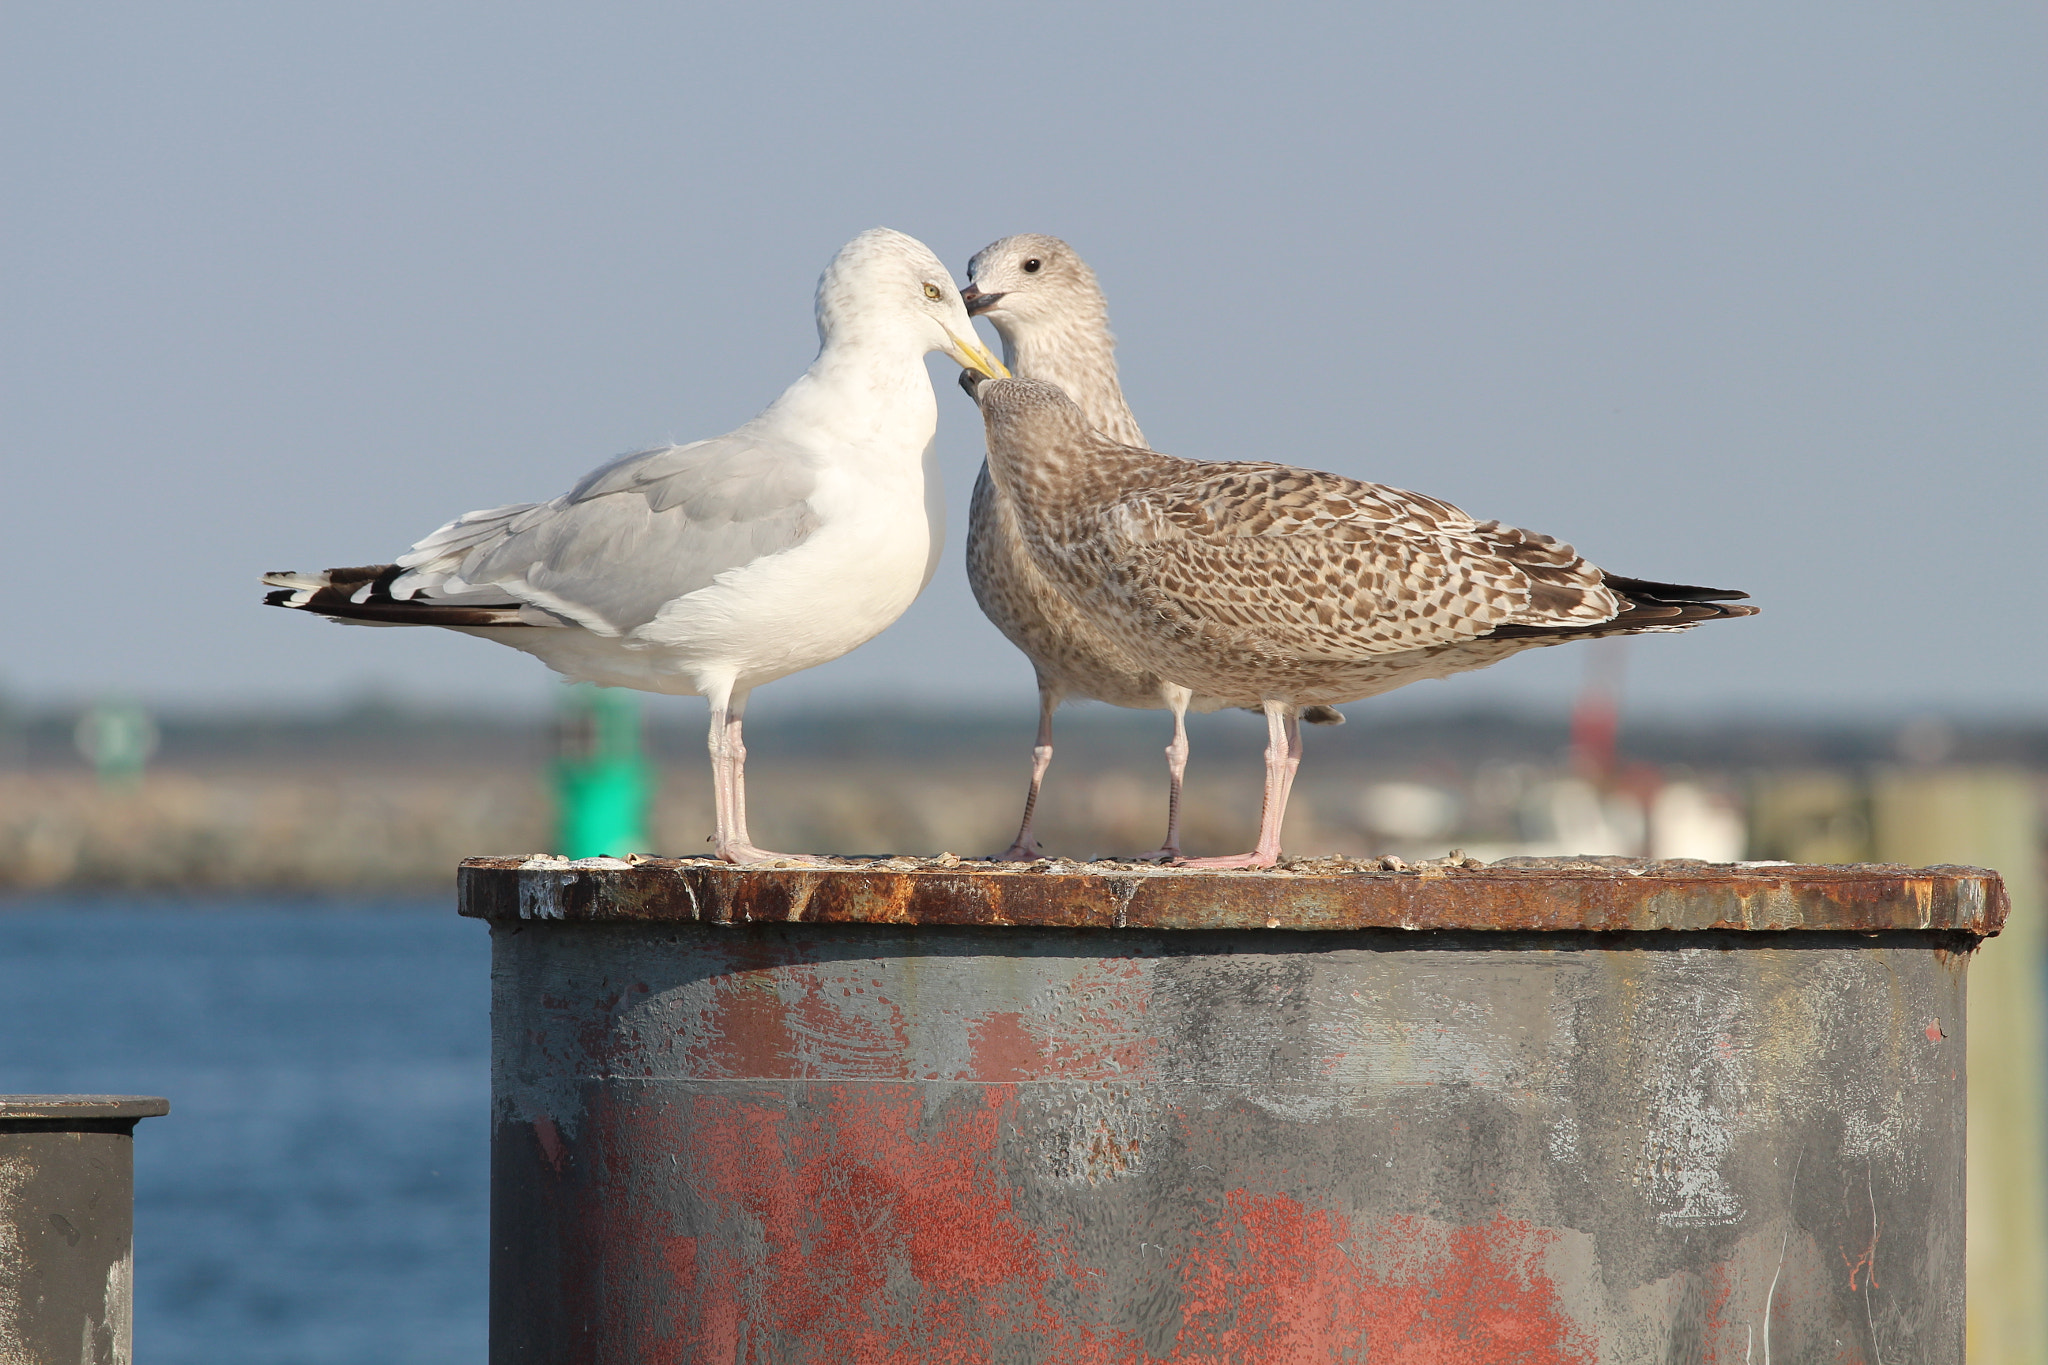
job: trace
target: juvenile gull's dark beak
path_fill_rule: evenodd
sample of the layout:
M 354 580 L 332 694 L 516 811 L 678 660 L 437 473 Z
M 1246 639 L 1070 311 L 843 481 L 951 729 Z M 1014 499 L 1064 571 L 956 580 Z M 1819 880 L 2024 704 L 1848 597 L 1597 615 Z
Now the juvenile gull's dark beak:
M 990 310 L 1004 297 L 1003 293 L 984 294 L 971 284 L 961 291 L 962 302 L 970 316 L 978 316 Z

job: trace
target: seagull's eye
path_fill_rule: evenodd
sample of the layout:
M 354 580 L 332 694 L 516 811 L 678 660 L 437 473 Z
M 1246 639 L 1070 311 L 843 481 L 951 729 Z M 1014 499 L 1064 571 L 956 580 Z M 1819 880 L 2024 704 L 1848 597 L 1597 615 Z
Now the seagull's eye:
M 924 295 L 929 299 L 934 301 L 941 300 L 944 296 L 941 288 L 935 284 L 927 282 L 923 286 Z
M 1021 268 L 1027 273 L 1037 273 L 1041 268 L 1042 262 L 1037 258 L 1026 259 Z

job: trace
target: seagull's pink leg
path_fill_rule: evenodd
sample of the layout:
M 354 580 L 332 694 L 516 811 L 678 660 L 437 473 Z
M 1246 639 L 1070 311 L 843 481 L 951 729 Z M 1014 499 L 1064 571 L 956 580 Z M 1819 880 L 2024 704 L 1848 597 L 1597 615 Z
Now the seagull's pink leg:
M 720 857 L 740 842 L 733 833 L 732 812 L 734 801 L 731 767 L 727 750 L 728 714 L 725 696 L 711 696 L 710 701 L 710 718 L 707 746 L 713 772 L 715 819 L 714 845 Z
M 1040 848 L 1032 832 L 1033 819 L 1043 777 L 1053 756 L 1052 733 L 1052 717 L 1060 699 L 1059 693 L 1040 679 L 1040 718 L 1036 742 L 1033 752 L 1033 769 L 1020 829 L 1011 846 L 998 857 L 1002 861 L 1029 861 L 1041 857 Z
M 730 766 L 730 782 L 732 802 L 731 825 L 737 844 L 752 848 L 747 822 L 744 771 L 746 752 L 742 732 L 746 693 L 732 699 L 726 718 L 725 748 Z
M 1169 817 L 1165 840 L 1160 848 L 1142 857 L 1148 860 L 1170 862 L 1180 858 L 1179 831 L 1184 774 L 1189 751 L 1185 720 L 1186 709 L 1192 698 L 1192 690 L 1171 684 L 1162 684 L 1161 692 L 1173 714 L 1174 737 L 1165 751 L 1169 772 Z
M 742 738 L 742 720 L 747 694 L 744 690 L 736 695 L 712 695 L 708 745 L 713 766 L 716 819 L 715 845 L 718 856 L 730 862 L 742 863 L 791 857 L 755 847 L 747 831 L 744 776 L 745 747 Z
M 1258 848 L 1248 854 L 1181 860 L 1179 866 L 1215 868 L 1264 868 L 1276 865 L 1281 853 L 1281 830 L 1291 786 L 1301 758 L 1299 708 L 1290 703 L 1269 700 L 1263 703 L 1269 726 L 1269 742 L 1266 752 L 1266 779 Z

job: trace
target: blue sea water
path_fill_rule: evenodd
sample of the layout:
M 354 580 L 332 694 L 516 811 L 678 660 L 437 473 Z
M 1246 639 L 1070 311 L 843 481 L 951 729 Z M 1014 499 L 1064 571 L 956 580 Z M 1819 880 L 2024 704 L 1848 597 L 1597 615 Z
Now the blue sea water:
M 488 935 L 484 924 L 457 918 L 450 899 L 431 903 L 0 900 L 0 1093 L 158 1093 L 172 1100 L 170 1116 L 142 1121 L 136 1132 L 136 1358 L 157 1365 L 435 1365 L 484 1360 L 486 1339 L 488 1119 Z

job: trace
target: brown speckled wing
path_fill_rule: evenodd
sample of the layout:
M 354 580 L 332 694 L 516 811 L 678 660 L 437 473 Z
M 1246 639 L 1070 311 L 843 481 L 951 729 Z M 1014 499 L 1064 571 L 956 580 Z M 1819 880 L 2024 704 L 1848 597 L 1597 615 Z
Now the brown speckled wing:
M 1491 522 L 1476 522 L 1455 506 L 1425 496 L 1312 471 L 1262 464 L 1213 464 L 1126 494 L 1109 510 L 1104 531 L 1115 548 L 1106 566 L 1132 605 L 1179 634 L 1290 657 L 1330 659 L 1394 653 L 1475 639 L 1508 624 L 1552 627 L 1609 620 L 1622 608 L 1595 568 L 1557 540 Z

